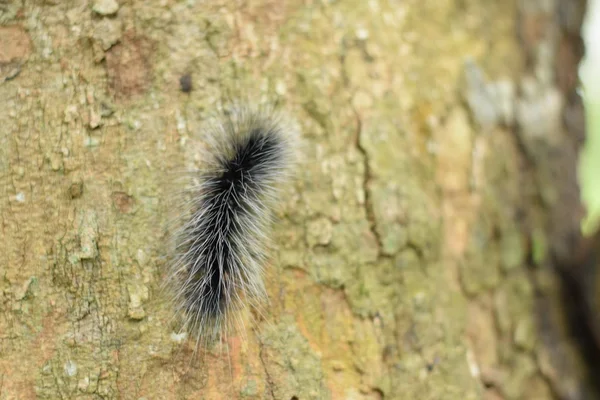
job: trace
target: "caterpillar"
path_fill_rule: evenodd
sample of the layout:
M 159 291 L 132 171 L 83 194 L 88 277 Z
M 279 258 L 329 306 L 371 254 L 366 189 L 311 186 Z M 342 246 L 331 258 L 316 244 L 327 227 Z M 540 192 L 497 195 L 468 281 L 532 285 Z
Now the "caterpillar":
M 282 185 L 291 177 L 299 131 L 286 117 L 272 109 L 256 109 L 246 106 L 236 106 L 213 119 L 206 130 L 206 149 L 200 153 L 204 167 L 196 174 L 197 184 L 191 188 L 191 207 L 187 217 L 175 235 L 175 256 L 170 265 L 168 276 L 177 315 L 181 317 L 184 330 L 199 340 L 211 341 L 221 335 L 231 320 L 230 316 L 241 309 L 259 304 L 267 298 L 263 277 L 263 271 L 271 244 L 269 232 Z

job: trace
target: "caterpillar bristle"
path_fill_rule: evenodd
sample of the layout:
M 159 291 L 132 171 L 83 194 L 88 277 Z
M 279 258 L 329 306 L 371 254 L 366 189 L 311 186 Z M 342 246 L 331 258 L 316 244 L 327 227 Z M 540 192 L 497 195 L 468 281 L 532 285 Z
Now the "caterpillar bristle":
M 220 338 L 236 318 L 235 313 L 246 307 L 255 308 L 267 299 L 263 276 L 263 270 L 270 246 L 269 231 L 281 184 L 288 180 L 293 169 L 298 131 L 283 115 L 274 110 L 257 109 L 246 106 L 235 106 L 210 122 L 203 138 L 207 145 L 201 156 L 203 167 L 195 176 L 196 182 L 191 188 L 187 215 L 174 237 L 174 258 L 170 265 L 167 279 L 178 316 L 182 318 L 182 328 L 199 343 Z

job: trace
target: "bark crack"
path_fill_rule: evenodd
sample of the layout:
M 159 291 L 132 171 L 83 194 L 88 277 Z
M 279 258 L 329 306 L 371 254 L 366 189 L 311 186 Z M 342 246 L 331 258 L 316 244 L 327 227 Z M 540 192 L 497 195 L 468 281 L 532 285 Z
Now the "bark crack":
M 269 372 L 267 367 L 267 363 L 264 358 L 264 344 L 261 342 L 259 354 L 260 361 L 262 365 L 266 375 L 268 386 L 268 390 L 271 395 L 272 400 L 276 400 L 274 389 L 274 383 L 270 373 Z
M 349 103 L 356 120 L 356 126 L 355 147 L 361 155 L 364 169 L 362 185 L 362 189 L 364 193 L 364 206 L 366 215 L 370 230 L 376 241 L 377 245 L 377 258 L 381 257 L 383 253 L 383 245 L 382 239 L 377 229 L 377 225 L 371 193 L 369 189 L 369 185 L 372 179 L 372 173 L 367 150 L 361 143 L 362 133 L 362 119 L 360 114 L 354 105 L 351 101 Z M 351 83 L 346 70 L 346 56 L 345 52 L 348 48 L 348 43 L 343 42 L 339 60 L 341 65 L 343 87 L 347 89 L 351 89 Z M 351 100 L 354 95 L 351 91 Z
M 357 149 L 362 156 L 363 160 L 364 172 L 363 176 L 362 189 L 364 193 L 364 206 L 371 233 L 373 234 L 377 243 L 377 248 L 378 258 L 381 256 L 383 247 L 381 237 L 377 229 L 377 224 L 374 209 L 373 200 L 369 189 L 369 185 L 372 179 L 371 167 L 370 166 L 368 152 L 361 143 L 362 127 L 362 120 L 358 112 L 355 107 L 351 107 L 355 116 L 357 125 L 356 132 L 356 138 L 355 145 Z

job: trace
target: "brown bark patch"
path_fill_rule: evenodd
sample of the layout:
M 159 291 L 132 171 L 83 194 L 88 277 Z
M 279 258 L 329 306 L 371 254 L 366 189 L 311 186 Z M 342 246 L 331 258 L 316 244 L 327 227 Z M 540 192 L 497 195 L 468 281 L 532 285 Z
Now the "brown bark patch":
M 12 62 L 19 61 L 27 57 L 31 51 L 31 42 L 28 35 L 20 26 L 14 25 L 15 26 L 0 27 L 0 64 L 10 63 Z
M 563 36 L 558 46 L 556 66 L 557 71 L 557 85 L 563 93 L 567 93 L 567 94 L 576 89 L 578 82 L 578 66 L 583 54 L 583 43 L 580 37 L 571 36 L 573 37 Z
M 112 47 L 106 53 L 106 64 L 110 87 L 116 98 L 127 98 L 144 93 L 149 88 L 152 78 L 152 74 L 151 65 L 149 60 L 152 52 L 152 43 L 146 38 L 129 32 L 124 35 L 122 42 Z
M 123 192 L 112 192 L 112 199 L 115 206 L 121 213 L 127 214 L 133 211 L 135 203 L 134 198 L 130 196 Z
M 20 72 L 24 61 L 31 52 L 31 42 L 27 33 L 20 26 L 14 25 L 0 28 L 0 83 L 15 78 Z

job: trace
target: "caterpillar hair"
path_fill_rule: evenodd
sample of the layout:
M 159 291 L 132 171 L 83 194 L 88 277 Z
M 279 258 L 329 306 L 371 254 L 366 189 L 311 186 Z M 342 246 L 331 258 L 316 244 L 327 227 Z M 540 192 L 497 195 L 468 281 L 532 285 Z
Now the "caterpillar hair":
M 183 329 L 196 338 L 197 343 L 201 340 L 209 341 L 220 336 L 231 320 L 230 315 L 248 306 L 256 306 L 267 298 L 263 277 L 263 271 L 270 246 L 269 230 L 272 224 L 274 208 L 279 200 L 280 188 L 291 176 L 298 131 L 283 115 L 272 110 L 259 110 L 244 106 L 237 106 L 213 120 L 206 132 L 206 149 L 201 152 L 203 167 L 196 175 L 197 184 L 192 187 L 189 213 L 175 236 L 175 259 L 170 265 L 168 280 L 171 287 L 177 315 L 182 317 Z

